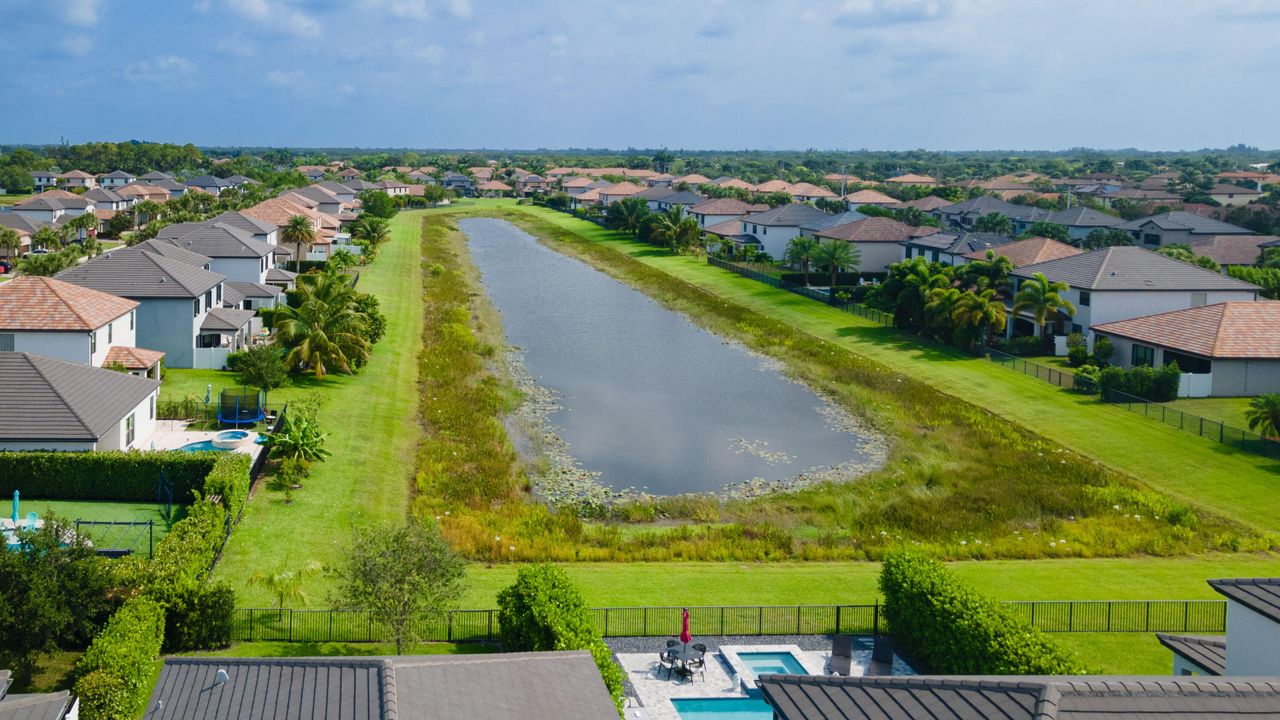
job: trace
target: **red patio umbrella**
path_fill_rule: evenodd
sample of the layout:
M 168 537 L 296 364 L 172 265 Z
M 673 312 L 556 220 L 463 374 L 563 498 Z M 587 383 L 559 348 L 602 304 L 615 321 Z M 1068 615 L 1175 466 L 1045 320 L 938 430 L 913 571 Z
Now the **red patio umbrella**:
M 684 645 L 686 650 L 688 644 L 692 638 L 690 630 L 689 612 L 687 608 L 684 608 L 682 612 L 682 629 L 679 638 Z

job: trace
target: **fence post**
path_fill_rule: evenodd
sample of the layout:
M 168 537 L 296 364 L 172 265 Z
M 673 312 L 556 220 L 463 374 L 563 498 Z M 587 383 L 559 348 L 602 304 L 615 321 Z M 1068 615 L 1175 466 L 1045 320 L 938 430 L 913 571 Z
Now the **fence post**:
M 486 638 L 488 641 L 492 641 L 492 636 L 493 632 L 492 628 L 493 624 L 493 610 L 488 610 L 488 626 Z
M 293 627 L 294 627 L 294 613 L 293 609 L 290 609 L 289 614 L 289 641 L 292 642 L 294 641 Z
M 333 610 L 328 611 L 328 641 L 331 642 L 333 641 Z
M 879 634 L 879 605 L 877 600 L 873 608 L 873 635 L 878 636 Z
M 842 606 L 836 605 L 836 611 L 835 634 L 840 634 L 842 625 L 841 620 Z
M 796 606 L 796 633 L 797 635 L 801 634 L 801 606 Z
M 606 607 L 604 610 L 604 622 L 603 635 L 607 637 L 608 636 L 609 620 L 609 608 Z

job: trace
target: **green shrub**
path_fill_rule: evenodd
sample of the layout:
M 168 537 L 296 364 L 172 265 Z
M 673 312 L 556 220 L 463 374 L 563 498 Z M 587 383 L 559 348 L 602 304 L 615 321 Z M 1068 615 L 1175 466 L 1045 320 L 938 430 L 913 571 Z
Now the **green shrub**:
M 514 583 L 498 593 L 498 614 L 501 641 L 508 651 L 590 650 L 603 678 L 621 714 L 624 675 L 596 630 L 588 609 L 577 587 L 562 569 L 548 564 L 520 566 Z
M 879 582 L 885 601 L 885 615 L 894 639 L 935 673 L 962 675 L 1043 675 L 1078 674 L 1085 671 L 1078 661 L 1061 650 L 1030 625 L 1006 612 L 997 603 L 960 584 L 943 565 L 914 552 L 896 552 L 886 556 Z
M 1158 370 L 1148 366 L 1138 366 L 1127 369 L 1112 366 L 1102 369 L 1099 378 L 1099 384 L 1104 399 L 1110 401 L 1124 401 L 1128 395 L 1153 402 L 1167 402 L 1176 399 L 1179 386 L 1181 373 L 1176 363 L 1169 363 Z
M 1099 381 L 1101 372 L 1099 368 L 1093 365 L 1086 364 L 1078 368 L 1074 374 L 1074 384 L 1073 389 L 1080 392 L 1092 394 L 1098 392 L 1099 388 Z
M 1044 354 L 1046 351 L 1046 341 L 1044 338 L 1032 336 L 1023 336 L 1011 339 L 1005 343 L 1000 349 L 1011 355 L 1018 356 L 1035 356 Z
M 162 472 L 172 485 L 174 503 L 186 503 L 203 485 L 206 477 L 221 454 L 176 451 L 156 452 L 75 452 L 26 451 L 22 452 L 0 452 L 0 496 L 11 496 L 16 489 L 29 498 L 142 502 L 156 502 L 158 482 Z
M 223 539 L 228 515 L 227 510 L 219 504 L 203 500 L 193 504 L 188 510 L 186 517 L 174 525 L 163 541 L 156 546 L 154 554 L 147 566 L 148 574 L 153 580 L 148 583 L 149 588 L 160 597 L 165 597 L 164 588 L 177 588 L 202 579 L 212 564 Z
M 235 604 L 235 593 L 231 587 L 223 583 L 192 583 L 171 593 L 165 608 L 164 652 L 168 653 L 223 648 L 230 645 Z
M 1107 367 L 1114 353 L 1114 348 L 1110 339 L 1105 337 L 1099 337 L 1095 339 L 1093 352 L 1092 356 L 1093 360 L 1093 364 L 1100 368 Z
M 221 496 L 223 505 L 234 519 L 238 517 L 247 499 L 250 485 L 250 471 L 252 460 L 248 454 L 234 452 L 225 452 L 220 454 L 204 480 L 202 493 L 203 497 Z
M 165 624 L 164 611 L 160 604 L 146 597 L 137 597 L 126 602 L 108 622 L 77 663 L 78 680 L 73 691 L 80 700 L 80 717 L 84 720 L 132 720 L 140 713 L 148 697 L 161 649 Z

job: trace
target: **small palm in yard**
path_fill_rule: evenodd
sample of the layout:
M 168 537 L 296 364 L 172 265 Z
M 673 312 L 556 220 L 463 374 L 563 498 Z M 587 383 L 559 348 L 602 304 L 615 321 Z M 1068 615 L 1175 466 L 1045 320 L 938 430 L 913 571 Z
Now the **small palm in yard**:
M 793 266 L 800 268 L 804 276 L 804 285 L 809 286 L 809 274 L 813 257 L 818 247 L 818 243 L 815 239 L 806 237 L 797 237 L 788 243 L 784 256 L 785 260 Z
M 835 287 L 837 275 L 842 269 L 851 271 L 857 268 L 860 262 L 860 252 L 851 243 L 841 240 L 831 239 L 818 244 L 812 255 L 813 262 L 819 266 L 827 269 L 830 274 L 830 287 Z
M 316 238 L 315 228 L 310 218 L 300 215 L 291 217 L 280 230 L 280 239 L 283 244 L 294 246 L 294 259 L 300 261 L 306 259 L 306 250 Z
M 1257 397 L 1252 400 L 1245 414 L 1248 425 L 1251 430 L 1258 433 L 1264 437 L 1273 438 L 1280 437 L 1280 394 L 1270 394 Z
M 1058 281 L 1049 281 L 1043 273 L 1035 273 L 1032 279 L 1025 281 L 1016 295 L 1013 307 L 1015 313 L 1025 311 L 1030 312 L 1037 324 L 1037 336 L 1043 336 L 1048 317 L 1056 312 L 1063 312 L 1069 317 L 1075 315 L 1076 307 L 1062 296 L 1070 287 L 1065 283 Z
M 248 582 L 252 585 L 263 587 L 275 597 L 278 611 L 278 619 L 283 617 L 283 609 L 286 601 L 296 601 L 300 605 L 305 605 L 307 596 L 302 587 L 307 578 L 323 569 L 322 564 L 317 561 L 311 561 L 300 568 L 290 569 L 287 562 L 274 572 L 258 571 L 249 577 Z
M 276 432 L 269 434 L 264 443 L 266 450 L 273 458 L 311 463 L 324 460 L 331 454 L 324 447 L 327 436 L 321 429 L 314 410 L 301 403 L 295 403 L 295 408 L 286 414 L 283 426 Z

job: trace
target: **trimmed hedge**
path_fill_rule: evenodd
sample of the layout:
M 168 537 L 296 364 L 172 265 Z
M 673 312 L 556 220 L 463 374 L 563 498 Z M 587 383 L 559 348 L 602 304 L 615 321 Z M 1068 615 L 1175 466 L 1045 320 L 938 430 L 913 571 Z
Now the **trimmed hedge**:
M 166 537 L 156 546 L 153 557 L 146 565 L 148 579 L 146 585 L 152 594 L 163 597 L 166 589 L 177 588 L 204 580 L 222 543 L 228 518 L 228 510 L 219 504 L 203 500 L 190 506 L 185 518 L 174 525 Z
M 170 593 L 166 606 L 163 650 L 167 653 L 224 648 L 231 644 L 235 603 L 235 593 L 231 587 L 223 583 L 203 584 L 187 585 Z
M 34 499 L 84 500 L 139 502 L 156 502 L 159 477 L 163 471 L 172 486 L 174 503 L 185 503 L 201 488 L 218 458 L 212 453 L 194 453 L 174 450 L 159 452 L 62 452 L 48 451 L 0 452 L 0 496 L 11 496 L 14 490 L 19 490 L 23 497 Z
M 238 518 L 247 500 L 251 482 L 250 473 L 252 460 L 249 455 L 237 452 L 221 453 L 203 480 L 203 497 L 221 496 L 223 505 L 232 518 Z
M 1041 675 L 1080 674 L 1085 671 L 1076 659 L 1060 649 L 1029 624 L 1007 613 L 996 603 L 959 583 L 943 565 L 915 552 L 896 552 L 886 557 L 879 581 L 885 600 L 884 611 L 893 639 L 936 674 L 969 675 Z
M 159 603 L 147 597 L 136 597 L 125 602 L 90 645 L 77 664 L 78 679 L 73 692 L 80 700 L 80 717 L 84 720 L 131 720 L 139 715 L 149 696 L 161 650 L 165 623 L 164 610 Z
M 589 650 L 621 716 L 622 708 L 624 674 L 595 628 L 589 610 L 577 587 L 562 569 L 548 564 L 520 566 L 515 582 L 498 593 L 498 617 L 501 641 L 507 651 L 534 651 Z

